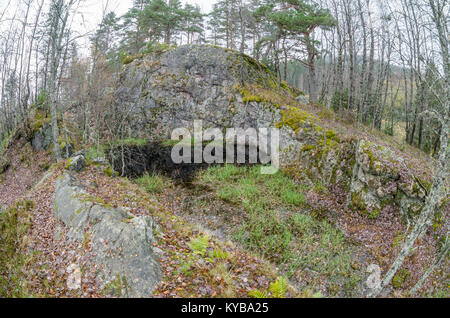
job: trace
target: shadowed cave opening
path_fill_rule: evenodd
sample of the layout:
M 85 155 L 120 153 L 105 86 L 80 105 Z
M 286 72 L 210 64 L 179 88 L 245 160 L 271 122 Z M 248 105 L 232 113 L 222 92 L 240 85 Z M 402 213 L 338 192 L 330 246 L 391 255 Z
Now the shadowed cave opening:
M 160 174 L 168 177 L 181 184 L 190 184 L 198 171 L 206 169 L 211 166 L 224 165 L 226 163 L 194 163 L 194 145 L 191 146 L 191 163 L 175 163 L 172 159 L 172 149 L 174 145 L 170 145 L 159 143 L 149 143 L 145 145 L 121 145 L 110 149 L 106 151 L 106 156 L 108 160 L 112 165 L 114 170 L 122 176 L 132 178 L 138 178 L 142 176 L 146 173 L 153 174 Z M 245 163 L 237 163 L 238 151 L 239 144 L 234 144 L 234 165 L 239 166 L 253 166 L 262 164 L 259 153 L 259 148 L 255 146 L 258 155 L 257 162 L 251 162 L 250 153 L 253 146 L 245 145 Z M 224 159 L 226 146 L 221 146 L 216 150 L 224 152 Z M 202 151 L 205 150 L 206 144 L 202 144 Z M 210 154 L 215 155 L 215 148 Z

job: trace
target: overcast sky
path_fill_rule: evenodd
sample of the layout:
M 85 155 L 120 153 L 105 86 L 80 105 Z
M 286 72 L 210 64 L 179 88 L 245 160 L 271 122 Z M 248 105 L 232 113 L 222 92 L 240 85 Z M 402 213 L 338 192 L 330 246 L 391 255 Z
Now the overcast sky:
M 106 6 L 107 8 L 106 12 L 114 11 L 117 15 L 121 15 L 127 12 L 130 7 L 132 6 L 133 0 L 84 0 L 81 11 L 88 17 L 90 24 L 92 23 L 95 25 L 100 23 L 103 11 Z M 182 0 L 183 3 L 198 4 L 201 8 L 203 13 L 209 13 L 212 7 L 212 4 L 216 1 L 212 0 Z
M 70 28 L 75 34 L 78 38 L 77 42 L 80 46 L 80 53 L 84 54 L 88 52 L 89 44 L 89 36 L 95 32 L 104 15 L 112 11 L 118 16 L 125 14 L 132 6 L 133 0 L 81 0 L 76 10 L 76 14 L 72 16 L 73 20 L 69 22 Z M 0 32 L 8 26 L 9 21 L 14 18 L 19 21 L 25 15 L 25 6 L 22 0 L 0 0 L 0 15 L 4 13 L 1 20 L 5 23 L 0 23 Z M 204 14 L 209 13 L 215 0 L 181 0 L 183 3 L 198 4 Z M 36 12 L 39 1 L 33 0 L 31 15 Z M 44 0 L 46 9 L 50 3 L 50 0 Z M 29 21 L 34 21 L 30 16 Z
M 80 34 L 86 34 L 95 31 L 98 25 L 101 21 L 104 13 L 114 11 L 118 17 L 126 13 L 132 7 L 133 0 L 83 0 L 78 10 L 77 18 L 73 22 L 73 29 L 77 31 Z M 211 12 L 212 4 L 216 1 L 212 0 L 182 0 L 183 3 L 197 4 L 201 7 L 202 13 L 207 13 Z M 89 44 L 88 38 L 78 42 L 85 48 L 81 48 L 82 53 Z M 1 2 L 5 0 L 0 0 Z

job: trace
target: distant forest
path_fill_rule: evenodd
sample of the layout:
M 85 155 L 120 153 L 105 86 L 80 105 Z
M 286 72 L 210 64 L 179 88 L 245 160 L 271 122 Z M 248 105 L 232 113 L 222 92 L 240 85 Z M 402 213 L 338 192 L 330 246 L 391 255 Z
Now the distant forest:
M 185 44 L 207 44 L 221 46 L 247 54 L 264 63 L 284 80 L 306 92 L 311 101 L 333 110 L 346 121 L 360 123 L 394 136 L 431 154 L 437 153 L 443 129 L 440 119 L 448 112 L 448 20 L 449 4 L 447 0 L 396 0 L 390 1 L 368 0 L 229 0 L 215 1 L 211 13 L 203 14 L 199 7 L 176 0 L 136 0 L 130 10 L 121 17 L 112 12 L 103 12 L 103 19 L 96 32 L 82 36 L 73 32 L 73 18 L 84 1 L 43 0 L 13 1 L 9 0 L 0 5 L 0 137 L 5 138 L 17 124 L 23 121 L 30 106 L 48 104 L 53 116 L 74 104 L 82 104 L 86 109 L 86 127 L 90 127 L 95 116 L 92 105 L 107 103 L 113 81 L 122 64 L 128 63 L 140 55 Z M 77 42 L 80 37 L 89 37 L 91 44 L 89 57 L 81 56 Z

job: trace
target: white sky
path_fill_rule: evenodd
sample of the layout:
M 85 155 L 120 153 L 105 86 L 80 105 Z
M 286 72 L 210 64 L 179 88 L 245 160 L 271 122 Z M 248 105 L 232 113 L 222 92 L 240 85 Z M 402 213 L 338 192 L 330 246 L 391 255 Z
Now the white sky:
M 117 16 L 123 15 L 125 13 L 130 9 L 134 0 L 84 0 L 83 2 L 81 12 L 86 16 L 86 20 L 91 24 L 97 25 L 101 20 L 103 11 L 106 6 L 106 13 L 113 11 L 115 12 Z M 216 1 L 212 0 L 182 0 L 183 3 L 198 4 L 202 10 L 203 13 L 209 13 L 212 7 L 212 4 Z
M 133 0 L 81 0 L 76 10 L 76 14 L 72 16 L 73 20 L 69 21 L 70 29 L 74 32 L 74 36 L 80 37 L 76 40 L 80 47 L 80 54 L 86 53 L 89 47 L 89 36 L 94 33 L 102 19 L 104 15 L 112 11 L 116 12 L 116 16 L 121 16 L 127 12 L 132 6 Z M 5 13 L 1 17 L 4 23 L 0 23 L 0 33 L 6 27 L 13 17 L 18 21 L 25 16 L 25 6 L 23 0 L 0 0 L 0 14 Z M 215 0 L 181 0 L 182 3 L 198 4 L 204 14 L 209 13 Z M 36 13 L 38 4 L 42 0 L 31 0 L 32 6 L 29 22 L 34 21 L 33 16 Z M 50 4 L 50 0 L 44 0 L 44 12 L 47 12 L 48 5 Z M 4 11 L 5 7 L 8 10 Z
M 72 26 L 79 34 L 86 34 L 90 32 L 94 33 L 104 14 L 114 11 L 118 17 L 126 13 L 132 7 L 133 0 L 83 0 L 78 10 L 78 12 Z M 209 13 L 215 0 L 182 0 L 182 3 L 189 3 L 193 5 L 198 4 L 203 12 L 201 13 Z M 90 45 L 87 37 L 83 40 L 77 42 L 82 46 L 80 54 Z M 0 0 L 1 2 L 6 0 Z

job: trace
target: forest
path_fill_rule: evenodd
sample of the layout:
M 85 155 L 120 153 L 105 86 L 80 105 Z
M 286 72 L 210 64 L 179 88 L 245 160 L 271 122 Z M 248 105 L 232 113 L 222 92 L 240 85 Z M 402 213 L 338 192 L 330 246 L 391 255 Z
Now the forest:
M 423 113 L 431 112 L 440 117 L 445 113 L 445 67 L 448 63 L 447 3 L 420 1 L 323 1 L 315 3 L 300 1 L 219 1 L 214 3 L 212 13 L 201 14 L 200 7 L 175 1 L 134 1 L 131 9 L 124 16 L 118 16 L 113 12 L 103 12 L 103 19 L 95 33 L 78 35 L 71 30 L 71 22 L 82 1 L 54 2 L 49 5 L 44 1 L 27 1 L 14 8 L 5 3 L 2 13 L 2 68 L 1 72 L 2 132 L 3 139 L 17 122 L 21 122 L 27 106 L 48 96 L 58 105 L 61 98 L 67 103 L 75 103 L 76 89 L 97 89 L 94 84 L 96 74 L 106 67 L 112 78 L 120 65 L 136 55 L 151 52 L 161 47 L 196 43 L 216 45 L 246 53 L 266 64 L 282 79 L 308 93 L 312 101 L 332 109 L 347 119 L 382 131 L 431 154 L 436 154 L 443 128 L 438 118 Z M 77 37 L 90 37 L 91 45 L 89 56 L 78 54 Z M 87 88 L 76 87 L 79 83 L 69 82 L 75 75 L 89 80 Z
M 82 157 L 86 184 L 96 183 L 97 193 L 88 193 L 94 203 L 106 208 L 126 207 L 141 218 L 144 200 L 134 204 L 120 186 L 145 189 L 163 205 L 173 200 L 189 224 L 206 224 L 216 217 L 193 215 L 206 209 L 200 192 L 206 185 L 215 209 L 222 204 L 235 214 L 244 210 L 249 220 L 226 224 L 220 234 L 238 244 L 230 250 L 194 229 L 174 235 L 181 241 L 159 250 L 192 249 L 192 253 L 176 271 L 147 274 L 164 282 L 150 292 L 169 297 L 277 297 L 387 297 L 432 296 L 448 297 L 448 216 L 450 108 L 450 71 L 449 48 L 450 0 L 214 0 L 209 13 L 202 10 L 201 1 L 161 0 L 133 0 L 124 14 L 116 12 L 114 1 L 105 0 L 90 13 L 91 0 L 0 0 L 0 220 L 5 248 L 0 249 L 0 296 L 23 297 L 31 295 L 97 297 L 97 287 L 66 290 L 57 274 L 43 285 L 31 269 L 26 279 L 19 277 L 26 260 L 15 258 L 21 249 L 44 251 L 34 264 L 46 263 L 50 247 L 25 244 L 20 229 L 23 209 L 27 222 L 52 222 L 42 231 L 55 227 L 53 200 L 35 185 L 63 187 L 58 178 Z M 289 162 L 275 179 L 263 179 L 250 167 L 195 168 L 188 187 L 179 185 L 173 176 L 152 175 L 149 166 L 167 173 L 173 166 L 158 166 L 169 142 L 154 143 L 171 122 L 192 120 L 192 114 L 226 124 L 229 116 L 241 116 L 239 109 L 254 109 L 259 123 L 264 120 L 266 106 L 275 107 L 281 119 L 276 128 L 291 129 L 297 144 L 302 160 Z M 277 265 L 277 273 L 255 285 L 232 283 L 243 279 L 224 265 L 233 253 L 251 263 L 266 262 Z M 209 256 L 211 277 L 220 277 L 208 291 L 191 282 L 205 279 L 197 258 Z M 331 251 L 325 246 L 298 251 L 293 246 L 320 241 L 317 230 L 338 245 Z M 382 267 L 378 285 L 367 290 L 365 266 L 374 263 Z M 353 235 L 372 250 L 363 257 L 351 253 L 359 248 L 337 242 Z M 120 275 L 102 288 L 115 290 L 107 295 L 124 296 Z M 102 21 L 93 29 L 81 28 L 89 18 L 87 12 Z M 294 213 L 284 218 L 269 213 L 279 205 Z M 165 232 L 175 231 L 169 221 L 154 211 Z M 131 296 L 149 295 L 150 291 L 139 285 Z M 266 193 L 267 201 L 252 204 L 258 193 Z M 109 183 L 102 178 L 110 178 L 119 184 L 108 190 L 102 189 Z M 50 242 L 60 249 L 71 250 L 71 244 Z M 315 275 L 327 277 L 322 285 L 312 282 Z M 16 237 L 12 238 L 5 224 L 12 223 Z M 95 243 L 84 234 L 83 248 Z M 324 217 L 333 225 L 322 223 L 323 211 L 335 211 Z M 301 233 L 313 228 L 309 243 Z M 18 267 L 16 272 L 6 263 L 12 259 Z M 372 242 L 383 234 L 388 243 Z M 183 293 L 175 282 L 183 276 Z M 46 197 L 47 206 L 39 206 L 40 196 Z M 252 186 L 239 183 L 238 174 Z M 241 255 L 241 248 L 257 254 Z M 94 273 L 88 283 L 97 286 Z M 370 240 L 363 233 L 375 233 Z M 187 200 L 178 203 L 178 194 Z M 75 189 L 68 180 L 67 189 Z M 306 172 L 300 176 L 300 165 Z M 306 216 L 298 211 L 311 211 Z

